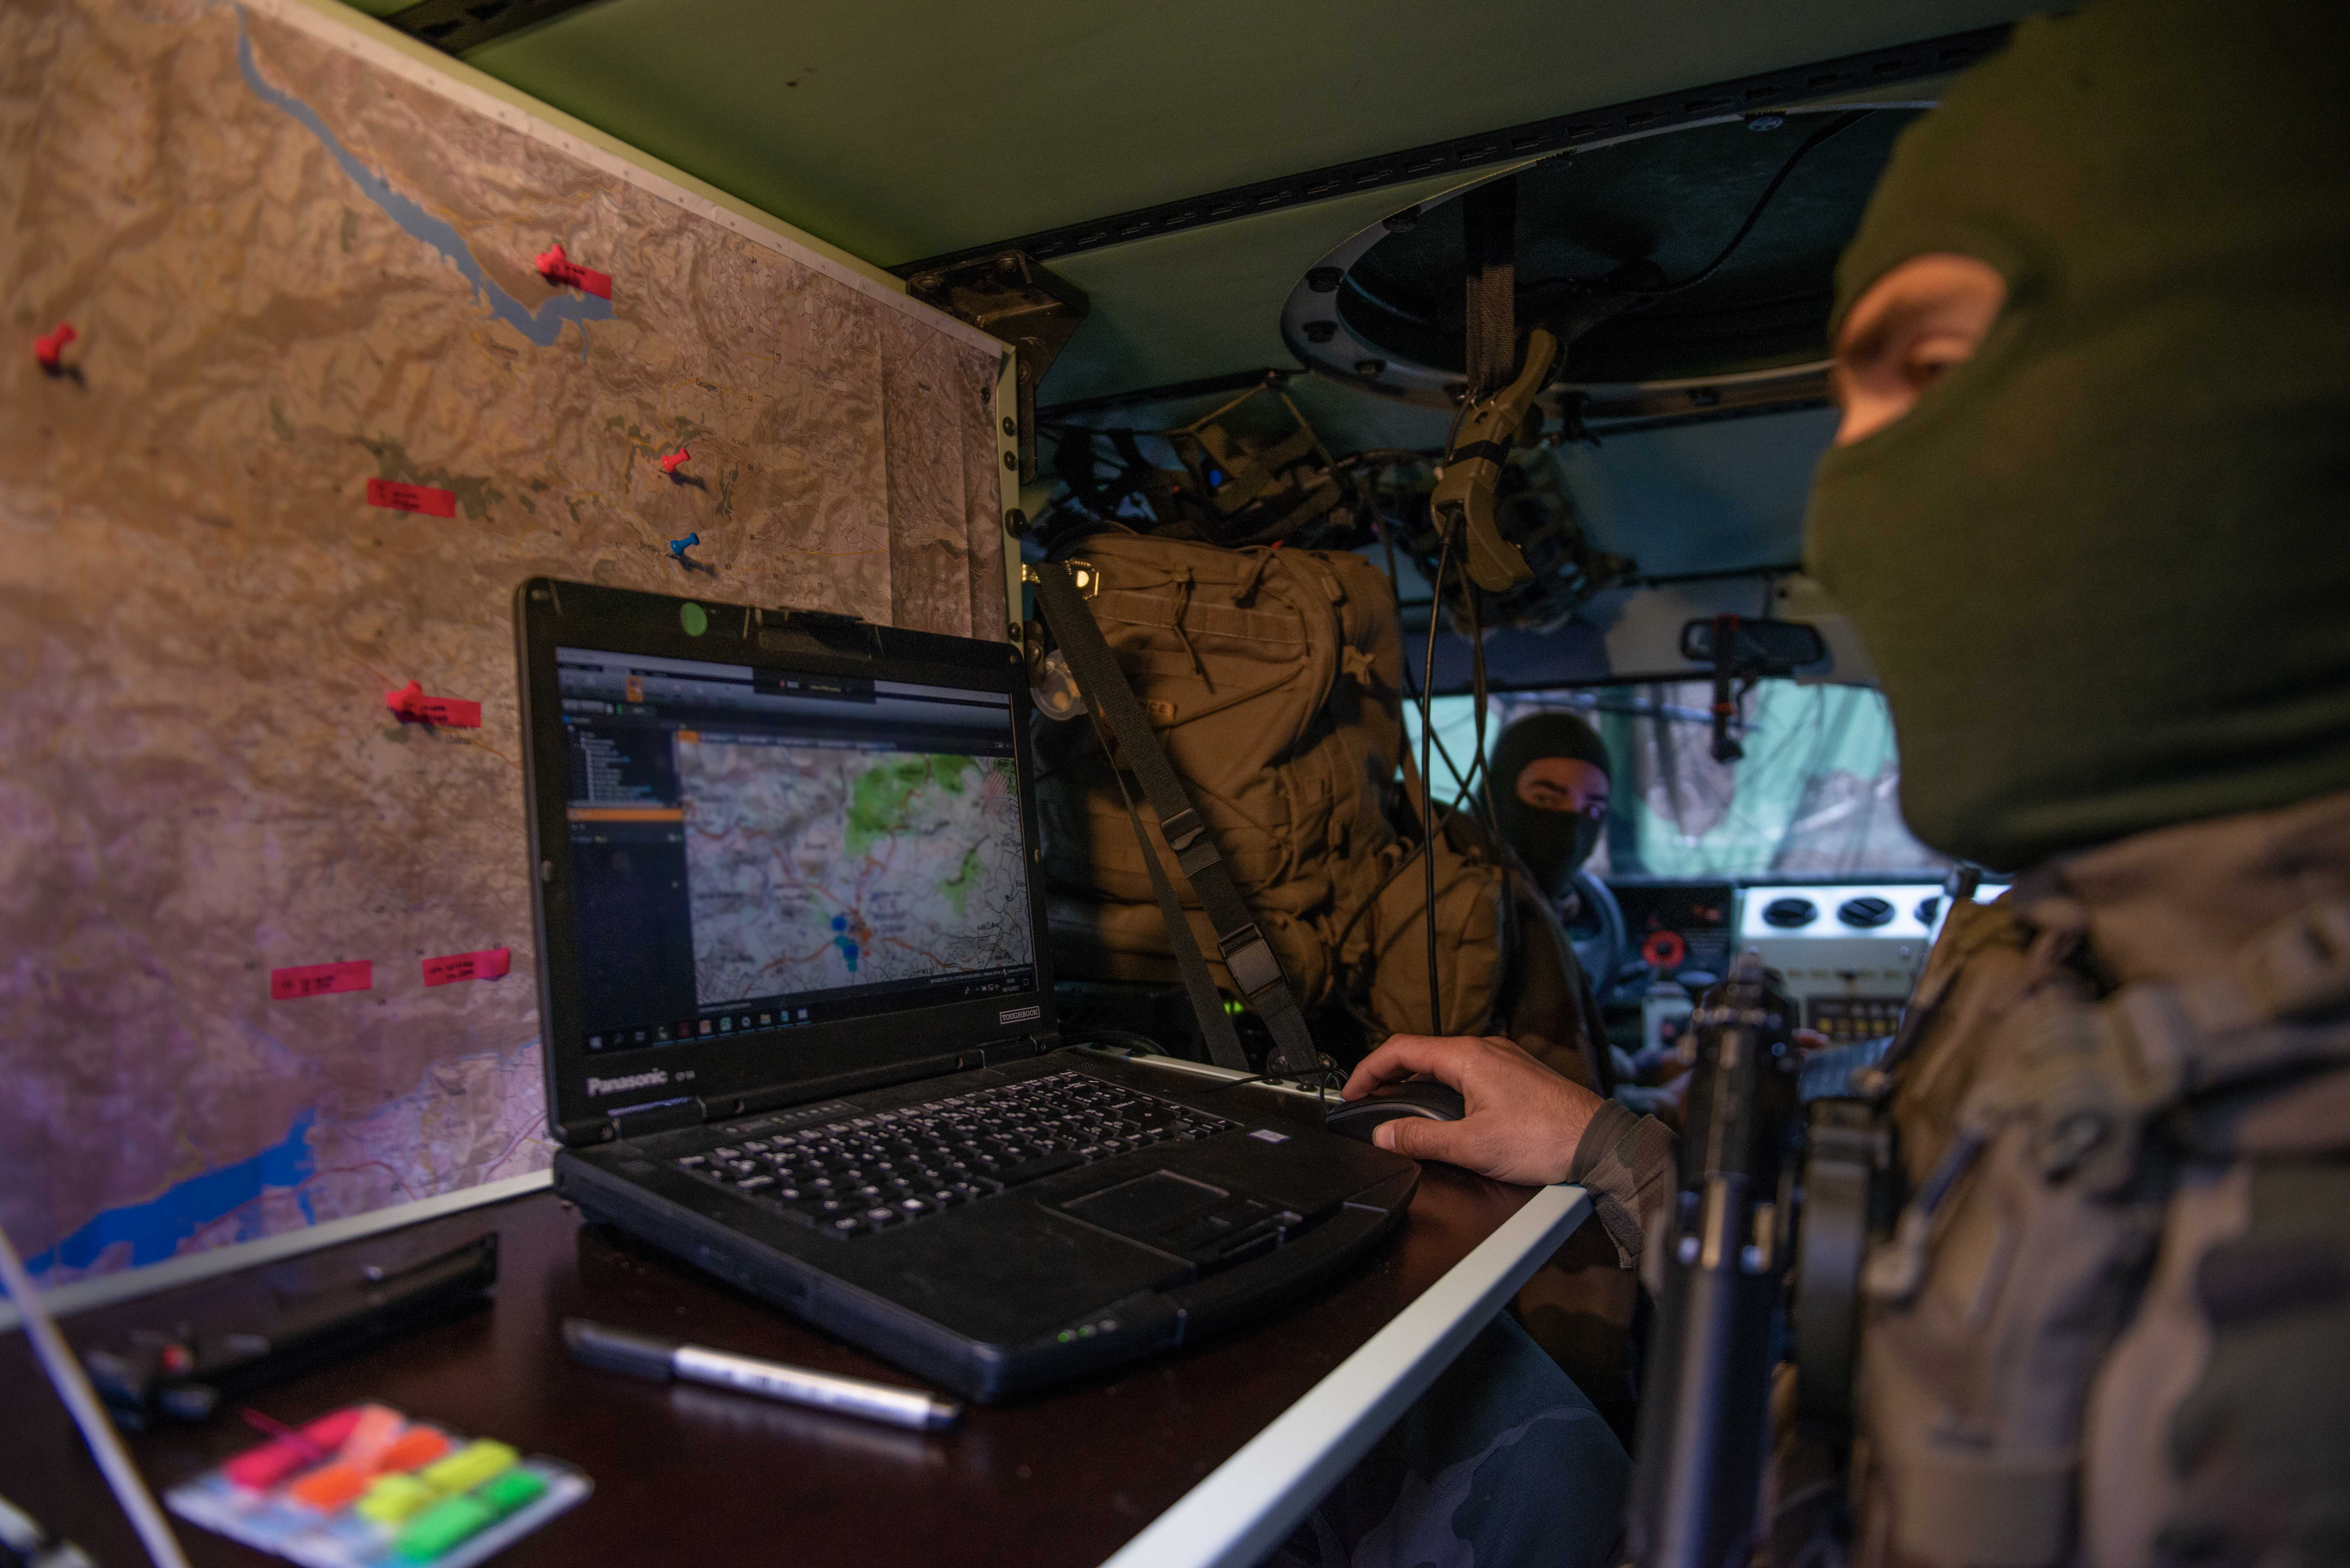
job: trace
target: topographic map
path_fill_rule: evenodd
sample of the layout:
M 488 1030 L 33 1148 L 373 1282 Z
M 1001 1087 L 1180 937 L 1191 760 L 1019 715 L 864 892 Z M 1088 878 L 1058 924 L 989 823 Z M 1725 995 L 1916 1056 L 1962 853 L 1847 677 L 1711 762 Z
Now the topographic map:
M 1010 759 L 785 745 L 681 737 L 677 753 L 687 808 L 687 858 L 699 1000 L 702 1004 L 1023 965 L 1033 959 L 1021 828 Z
M 1001 635 L 997 346 L 790 234 L 335 7 L 287 0 L 8 0 L 0 17 L 0 302 L 13 336 L 0 368 L 0 1222 L 53 1282 L 542 1168 L 546 1160 L 508 604 L 534 573 L 747 604 L 809 606 L 935 631 Z M 386 702 L 413 680 L 431 700 L 479 705 L 479 725 L 423 721 Z M 536 265 L 555 246 L 608 282 L 608 297 Z M 53 371 L 29 350 L 63 322 L 78 336 Z

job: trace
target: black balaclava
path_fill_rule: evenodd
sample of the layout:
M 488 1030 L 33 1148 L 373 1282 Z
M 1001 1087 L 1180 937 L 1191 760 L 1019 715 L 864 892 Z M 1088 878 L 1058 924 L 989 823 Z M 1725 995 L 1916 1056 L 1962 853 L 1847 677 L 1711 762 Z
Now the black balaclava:
M 1592 727 L 1573 714 L 1545 711 L 1511 723 L 1495 741 L 1488 766 L 1491 795 L 1502 839 L 1519 854 L 1542 887 L 1554 897 L 1563 897 L 1574 874 L 1596 847 L 1606 825 L 1578 814 L 1544 810 L 1517 798 L 1517 778 L 1526 764 L 1540 758 L 1569 758 L 1590 763 L 1613 777 L 1607 746 Z
M 1899 733 L 1903 810 L 1912 830 L 1933 846 L 2001 869 L 2170 823 L 2284 805 L 2350 784 L 2350 6 L 2335 0 L 2110 0 L 2065 18 L 2022 23 L 2006 51 L 1967 75 L 1902 139 L 1837 274 L 1837 323 L 1869 286 L 1906 258 L 1951 251 L 1985 260 L 2006 278 L 2008 301 L 1971 360 L 1945 373 L 1907 416 L 1821 461 L 1807 516 L 1807 558 L 1866 642 Z

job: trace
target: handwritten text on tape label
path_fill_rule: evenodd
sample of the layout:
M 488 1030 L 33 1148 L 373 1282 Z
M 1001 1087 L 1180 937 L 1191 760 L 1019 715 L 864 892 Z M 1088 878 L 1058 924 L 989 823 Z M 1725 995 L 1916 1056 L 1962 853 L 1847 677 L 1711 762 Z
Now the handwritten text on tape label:
M 404 512 L 420 513 L 441 517 L 454 517 L 456 496 L 452 491 L 424 485 L 395 482 L 371 477 L 367 481 L 366 498 L 370 505 Z
M 403 689 L 385 694 L 386 705 L 403 721 L 412 720 L 447 727 L 479 728 L 482 723 L 482 708 L 478 701 L 456 698 L 426 696 L 421 691 L 421 682 L 411 680 Z
M 506 947 L 426 959 L 421 962 L 423 981 L 428 987 L 443 985 L 462 981 L 496 979 L 509 974 L 511 966 L 510 950 Z
M 372 966 L 370 961 L 355 961 L 275 969 L 270 972 L 270 993 L 273 1000 L 293 1000 L 345 992 L 365 992 L 372 989 Z

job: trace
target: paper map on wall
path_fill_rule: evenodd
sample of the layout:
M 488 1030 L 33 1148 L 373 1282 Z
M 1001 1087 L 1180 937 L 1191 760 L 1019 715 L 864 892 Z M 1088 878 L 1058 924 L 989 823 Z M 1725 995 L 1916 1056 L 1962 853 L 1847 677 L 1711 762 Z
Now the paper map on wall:
M 1002 635 L 995 345 L 808 247 L 296 0 L 16 0 L 0 13 L 0 202 L 13 216 L 0 274 L 12 348 L 0 364 L 0 1218 L 52 1282 L 526 1172 L 546 1164 L 509 614 L 514 585 L 539 572 L 736 602 L 833 609 L 936 631 Z M 73 325 L 50 371 L 33 342 Z

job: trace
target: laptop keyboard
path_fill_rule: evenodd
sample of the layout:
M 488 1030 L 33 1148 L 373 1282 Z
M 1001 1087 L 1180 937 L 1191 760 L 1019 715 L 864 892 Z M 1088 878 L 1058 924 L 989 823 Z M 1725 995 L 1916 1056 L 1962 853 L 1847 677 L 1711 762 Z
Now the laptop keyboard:
M 1155 1144 L 1205 1138 L 1236 1125 L 1231 1121 L 1072 1070 L 787 1133 L 752 1137 L 673 1160 L 673 1166 L 723 1185 L 826 1235 L 847 1239 L 901 1225 L 1094 1161 Z

